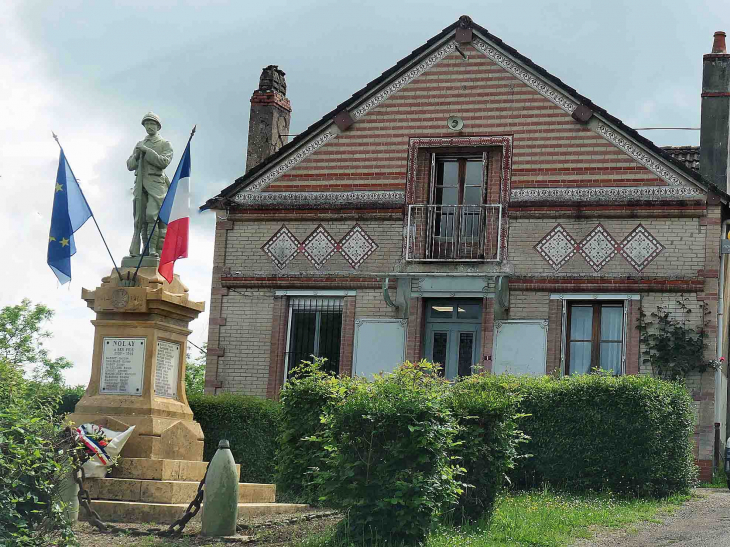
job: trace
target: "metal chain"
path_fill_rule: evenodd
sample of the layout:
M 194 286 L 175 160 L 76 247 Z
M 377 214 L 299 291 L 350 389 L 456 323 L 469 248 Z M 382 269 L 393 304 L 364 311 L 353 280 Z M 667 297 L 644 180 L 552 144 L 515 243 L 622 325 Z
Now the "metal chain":
M 206 468 L 203 479 L 199 483 L 196 495 L 187 508 L 183 516 L 170 525 L 166 530 L 162 530 L 154 528 L 146 531 L 133 528 L 123 528 L 104 522 L 99 515 L 91 506 L 91 501 L 89 493 L 84 486 L 85 474 L 83 466 L 88 457 L 80 458 L 76 451 L 72 456 L 74 464 L 73 476 L 74 480 L 79 487 L 78 498 L 80 506 L 84 509 L 88 522 L 102 533 L 112 534 L 125 533 L 137 536 L 179 537 L 188 523 L 200 510 L 204 497 L 204 487 L 210 462 Z M 70 429 L 66 428 L 71 445 L 75 445 Z

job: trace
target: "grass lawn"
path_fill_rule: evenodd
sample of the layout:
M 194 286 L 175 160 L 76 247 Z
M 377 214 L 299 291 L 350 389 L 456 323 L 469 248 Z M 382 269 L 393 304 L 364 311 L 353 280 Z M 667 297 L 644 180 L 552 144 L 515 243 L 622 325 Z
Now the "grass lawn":
M 713 479 L 712 482 L 702 482 L 699 486 L 703 488 L 723 488 L 723 489 L 728 487 L 728 480 L 725 472 L 721 470 L 713 475 Z
M 478 526 L 443 526 L 429 537 L 424 547 L 470 547 L 521 546 L 542 547 L 563 546 L 578 538 L 590 537 L 596 527 L 627 527 L 643 521 L 652 521 L 672 511 L 688 500 L 691 496 L 677 496 L 663 500 L 622 499 L 606 495 L 576 495 L 539 491 L 504 495 L 499 501 L 491 522 Z M 340 515 L 332 515 L 322 519 L 309 521 L 302 519 L 294 525 L 280 525 L 252 532 L 253 546 L 332 547 L 348 547 L 352 544 L 339 542 L 333 538 Z M 187 530 L 186 536 L 178 539 L 139 538 L 122 535 L 108 536 L 98 534 L 85 522 L 77 530 L 81 547 L 96 547 L 103 544 L 109 547 L 195 547 L 204 545 L 208 547 L 224 547 L 224 543 L 196 536 L 200 523 L 193 521 Z M 141 525 L 144 530 L 151 526 Z
M 688 500 L 691 496 L 677 496 L 663 500 L 620 499 L 607 495 L 579 495 L 561 494 L 543 491 L 507 495 L 500 500 L 490 523 L 479 526 L 443 527 L 428 538 L 425 547 L 443 547 L 540 546 L 549 547 L 566 545 L 572 539 L 591 537 L 591 529 L 598 527 L 623 527 L 642 521 L 653 521 L 658 516 L 669 513 Z M 297 547 L 339 547 L 346 544 L 333 541 L 331 531 L 317 537 L 308 539 L 299 543 Z

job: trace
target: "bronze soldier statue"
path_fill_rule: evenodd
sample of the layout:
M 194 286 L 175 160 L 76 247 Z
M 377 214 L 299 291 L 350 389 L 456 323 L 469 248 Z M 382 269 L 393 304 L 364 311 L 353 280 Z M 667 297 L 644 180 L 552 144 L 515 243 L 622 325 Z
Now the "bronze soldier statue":
M 130 256 L 138 257 L 151 232 L 170 184 L 169 180 L 164 170 L 172 160 L 173 152 L 171 145 L 158 134 L 161 127 L 160 117 L 149 111 L 142 119 L 142 124 L 147 132 L 147 137 L 136 145 L 134 151 L 127 161 L 127 166 L 130 171 L 135 171 L 135 179 L 133 205 L 134 223 L 134 234 L 130 249 Z M 149 256 L 158 257 L 164 242 L 167 226 L 160 221 L 149 245 Z

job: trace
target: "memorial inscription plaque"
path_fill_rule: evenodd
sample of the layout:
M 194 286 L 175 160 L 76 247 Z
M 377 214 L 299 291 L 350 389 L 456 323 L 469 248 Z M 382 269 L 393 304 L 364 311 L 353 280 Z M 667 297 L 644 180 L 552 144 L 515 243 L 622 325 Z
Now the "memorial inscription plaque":
M 100 394 L 142 395 L 144 376 L 146 338 L 120 338 L 104 337 L 103 342 L 103 351 L 100 384 Z
M 158 341 L 155 378 L 155 395 L 160 397 L 177 398 L 178 373 L 180 362 L 180 344 L 166 341 Z

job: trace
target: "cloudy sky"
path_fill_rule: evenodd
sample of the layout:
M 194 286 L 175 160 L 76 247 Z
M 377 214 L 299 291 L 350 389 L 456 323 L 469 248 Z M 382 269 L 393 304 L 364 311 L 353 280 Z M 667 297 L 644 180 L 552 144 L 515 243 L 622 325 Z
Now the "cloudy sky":
M 54 356 L 65 356 L 76 364 L 66 376 L 70 384 L 86 384 L 90 373 L 93 335 L 92 313 L 80 298 L 81 288 L 95 288 L 113 267 L 91 221 L 76 234 L 77 254 L 72 260 L 73 281 L 61 287 L 45 262 L 58 152 L 50 131 L 56 131 L 117 261 L 127 253 L 132 231 L 131 187 L 134 179 L 124 165 L 136 142 L 145 136 L 139 120 L 150 109 L 163 119 L 162 135 L 172 143 L 175 153 L 170 178 L 193 124 L 199 125 L 192 149 L 193 203 L 198 206 L 244 172 L 250 97 L 263 66 L 276 63 L 285 71 L 292 105 L 292 133 L 299 132 L 464 13 L 631 126 L 699 126 L 702 54 L 710 51 L 714 30 L 730 30 L 730 1 L 553 0 L 370 1 L 320 0 L 250 2 L 217 0 L 132 2 L 1 0 L 0 4 L 0 255 L 0 306 L 18 304 L 23 297 L 47 304 L 57 312 L 50 327 L 55 336 L 47 344 Z M 213 213 L 192 213 L 190 259 L 178 261 L 176 268 L 195 300 L 209 300 L 214 224 Z M 660 145 L 698 144 L 698 131 L 651 131 L 644 134 Z M 200 346 L 207 339 L 207 313 L 193 323 L 191 340 Z

